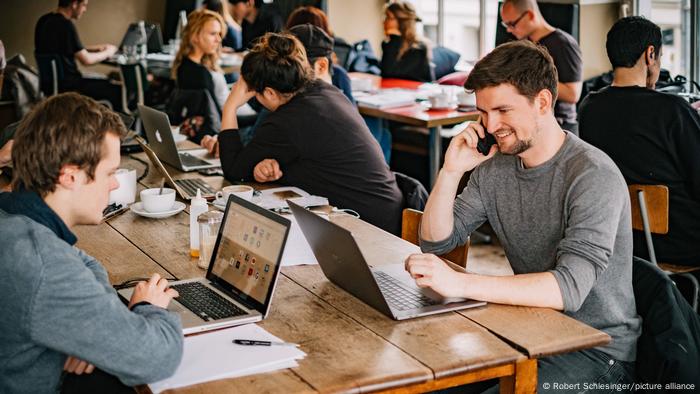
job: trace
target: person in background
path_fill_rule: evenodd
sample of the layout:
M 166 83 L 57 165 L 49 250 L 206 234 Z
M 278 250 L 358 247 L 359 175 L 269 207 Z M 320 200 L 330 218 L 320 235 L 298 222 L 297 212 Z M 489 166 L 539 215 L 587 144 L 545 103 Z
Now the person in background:
M 662 35 L 660 27 L 642 17 L 627 17 L 616 22 L 608 33 L 606 45 L 608 57 L 614 69 L 613 85 L 590 94 L 581 103 L 579 117 L 581 138 L 607 153 L 619 167 L 628 184 L 666 185 L 669 189 L 669 233 L 664 235 L 651 234 L 658 262 L 700 267 L 700 116 L 681 96 L 657 92 L 654 88 L 660 73 L 662 50 Z M 646 242 L 642 231 L 634 231 L 634 255 L 649 259 Z
M 204 0 L 202 4 L 204 8 L 217 13 L 223 17 L 227 26 L 226 33 L 222 40 L 222 49 L 226 52 L 240 51 L 242 48 L 242 33 L 240 25 L 235 21 L 228 9 L 229 4 L 227 0 Z
M 414 6 L 406 1 L 396 1 L 387 5 L 385 9 L 384 31 L 386 38 L 382 45 L 382 55 L 381 62 L 382 78 L 396 78 L 427 82 L 434 80 L 430 65 L 431 52 L 427 43 L 419 37 L 416 27 L 416 22 L 420 21 L 416 14 Z
M 612 342 L 595 348 L 539 359 L 537 369 L 538 392 L 546 392 L 551 383 L 597 382 L 601 384 L 629 384 L 634 382 L 637 341 L 641 331 L 641 319 L 637 314 L 632 282 L 632 237 L 630 199 L 623 177 L 613 161 L 601 151 L 561 128 L 555 118 L 553 109 L 557 91 L 556 67 L 546 49 L 527 41 L 513 41 L 499 46 L 475 64 L 465 84 L 465 90 L 474 91 L 482 122 L 473 122 L 450 142 L 442 168 L 428 200 L 420 225 L 420 243 L 423 254 L 411 254 L 406 261 L 406 268 L 419 286 L 430 288 L 445 297 L 461 297 L 503 304 L 551 308 L 611 335 Z M 492 276 L 455 271 L 437 256 L 463 244 L 471 233 L 488 219 L 506 253 L 514 275 Z M 487 134 L 493 135 L 497 142 L 485 156 L 477 150 L 477 142 Z M 472 170 L 467 187 L 455 198 L 461 177 Z
M 72 230 L 77 225 L 99 225 L 111 191 L 120 186 L 114 175 L 120 163 L 120 139 L 127 131 L 118 115 L 90 98 L 74 93 L 64 93 L 52 97 L 37 105 L 22 121 L 16 133 L 13 157 L 13 192 L 0 194 L 0 275 L 3 318 L 0 323 L 0 393 L 115 393 L 134 392 L 129 386 L 151 383 L 173 375 L 180 362 L 183 350 L 183 335 L 179 317 L 166 309 L 172 298 L 178 296 L 176 291 L 168 288 L 168 281 L 157 274 L 137 285 L 128 306 L 121 301 L 109 281 L 107 272 L 97 260 L 75 246 L 77 239 Z
M 269 32 L 279 32 L 284 28 L 283 20 L 276 10 L 273 5 L 264 4 L 263 0 L 230 0 L 235 20 L 242 20 L 241 24 L 242 32 L 242 44 L 244 50 L 250 49 L 258 38 Z
M 329 24 L 327 15 L 319 8 L 311 6 L 302 6 L 294 10 L 289 16 L 287 20 L 286 29 L 289 30 L 296 25 L 310 24 L 318 27 L 335 40 L 337 39 L 334 35 L 332 30 Z M 351 82 L 346 70 L 342 67 L 332 62 L 332 69 L 330 74 L 332 78 L 332 84 L 342 90 L 345 95 L 354 103 L 354 99 L 352 95 L 352 91 Z M 331 59 L 335 55 L 331 50 Z
M 526 39 L 539 44 L 545 46 L 554 60 L 558 75 L 558 94 L 555 109 L 555 116 L 559 124 L 566 130 L 578 135 L 576 104 L 581 96 L 583 73 L 581 50 L 576 40 L 569 34 L 548 24 L 541 14 L 536 0 L 505 0 L 501 10 L 502 25 L 519 40 Z
M 12 150 L 13 140 L 9 138 L 4 138 L 4 133 L 0 137 L 0 168 L 7 166 L 11 163 L 11 154 Z M 5 51 L 3 42 L 0 39 L 0 93 L 2 89 L 4 75 L 4 71 L 6 64 Z
M 115 109 L 121 108 L 121 90 L 119 86 L 105 78 L 87 78 L 82 75 L 78 68 L 76 60 L 85 66 L 92 65 L 99 63 L 116 53 L 117 47 L 111 44 L 103 44 L 88 46 L 83 46 L 73 21 L 80 19 L 87 9 L 88 0 L 58 0 L 58 8 L 54 11 L 44 15 L 38 20 L 35 29 L 35 53 L 39 55 L 58 55 L 62 60 L 63 79 L 58 81 L 59 91 L 75 91 L 98 100 L 108 100 Z
M 337 88 L 323 81 L 314 79 L 303 45 L 293 35 L 268 33 L 251 50 L 244 59 L 239 80 L 234 85 L 225 105 L 222 121 L 222 130 L 218 138 L 223 172 L 229 181 L 275 182 L 299 187 L 313 194 L 327 197 L 331 205 L 356 211 L 362 219 L 394 234 L 399 234 L 403 198 L 393 175 L 384 161 L 378 144 L 372 137 L 357 110 Z M 258 128 L 251 142 L 244 148 L 240 142 L 236 110 L 254 96 L 270 113 Z
M 172 68 L 172 73 L 179 89 L 185 89 L 196 90 L 203 89 L 207 90 L 220 109 L 222 107 L 229 92 L 224 75 L 218 64 L 219 54 L 222 40 L 225 35 L 226 25 L 222 16 L 209 10 L 199 9 L 189 14 L 187 24 L 183 32 L 180 47 L 175 57 Z

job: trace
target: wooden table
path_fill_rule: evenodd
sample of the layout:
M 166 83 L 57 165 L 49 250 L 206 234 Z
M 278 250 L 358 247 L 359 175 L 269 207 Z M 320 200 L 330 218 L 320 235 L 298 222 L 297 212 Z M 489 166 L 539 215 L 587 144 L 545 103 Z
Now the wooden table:
M 607 335 L 552 310 L 491 305 L 475 310 L 455 312 L 398 322 L 388 318 L 331 283 L 324 277 L 318 266 L 283 267 L 270 316 L 259 325 L 275 335 L 298 344 L 307 355 L 296 368 L 196 385 L 172 391 L 177 393 L 234 392 L 240 393 L 341 392 L 386 392 L 397 393 L 422 392 L 500 377 L 501 392 L 536 393 L 537 357 L 563 353 L 607 343 L 610 339 Z M 111 283 L 119 283 L 131 278 L 149 276 L 153 271 L 174 279 L 202 277 L 205 273 L 189 255 L 189 217 L 186 211 L 169 218 L 158 220 L 142 218 L 129 211 L 97 226 L 80 226 L 75 229 L 79 247 L 100 260 L 108 270 Z M 352 232 L 371 265 L 379 265 L 417 251 L 417 247 L 354 217 L 334 215 L 334 221 Z M 152 168 L 149 175 L 141 183 L 140 188 L 156 186 L 160 179 Z M 123 158 L 121 167 L 143 169 L 143 165 L 130 158 Z M 206 178 L 214 186 L 222 186 L 222 178 Z M 169 168 L 176 177 L 191 176 L 178 173 L 175 169 Z
M 464 112 L 456 110 L 427 110 L 419 104 L 387 109 L 381 109 L 364 106 L 360 104 L 358 108 L 361 114 L 428 129 L 429 137 L 429 171 L 431 187 L 434 183 L 441 165 L 442 145 L 441 135 L 443 126 L 453 125 L 470 120 L 476 120 L 480 114 L 476 111 Z M 423 83 L 407 80 L 383 78 L 368 74 L 360 73 L 350 73 L 351 77 L 371 79 L 375 89 L 383 89 L 398 88 L 415 90 Z

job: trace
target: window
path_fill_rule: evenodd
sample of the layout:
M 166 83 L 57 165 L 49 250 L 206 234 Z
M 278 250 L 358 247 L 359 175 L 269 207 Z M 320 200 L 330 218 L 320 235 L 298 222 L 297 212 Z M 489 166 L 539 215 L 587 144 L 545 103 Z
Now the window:
M 662 31 L 662 42 L 663 46 L 662 67 L 669 70 L 672 76 L 679 75 L 689 76 L 690 66 L 691 35 L 690 27 L 691 21 L 690 0 L 652 0 L 649 19 L 658 25 Z
M 498 5 L 498 0 L 410 0 L 416 8 L 417 13 L 423 21 L 423 35 L 435 45 L 441 45 L 460 53 L 463 59 L 470 62 L 474 62 L 493 49 L 495 40 Z M 482 5 L 485 11 L 482 16 L 481 9 Z

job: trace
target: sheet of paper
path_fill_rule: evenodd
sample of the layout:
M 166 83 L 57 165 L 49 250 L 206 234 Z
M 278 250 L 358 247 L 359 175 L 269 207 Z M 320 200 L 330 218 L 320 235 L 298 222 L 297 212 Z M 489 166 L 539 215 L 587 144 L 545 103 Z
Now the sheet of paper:
M 270 341 L 283 341 L 255 324 L 246 325 L 185 338 L 183 360 L 173 376 L 163 380 L 149 385 L 150 389 L 156 394 L 168 389 L 177 388 L 220 379 L 244 376 L 259 373 L 294 367 L 298 365 L 296 361 L 304 358 L 306 354 L 294 346 L 245 346 L 233 344 L 232 339 L 248 339 Z
M 308 265 L 318 264 L 314 254 L 294 216 L 290 214 L 287 214 L 283 216 L 291 221 L 291 226 L 284 252 L 282 257 L 281 266 Z

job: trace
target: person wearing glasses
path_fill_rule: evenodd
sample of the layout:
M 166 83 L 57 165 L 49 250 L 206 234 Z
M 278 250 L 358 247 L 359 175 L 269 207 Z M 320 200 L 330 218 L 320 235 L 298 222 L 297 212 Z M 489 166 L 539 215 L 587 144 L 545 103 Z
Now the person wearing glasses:
M 582 57 L 580 48 L 575 38 L 563 31 L 550 25 L 543 17 L 535 0 L 505 0 L 501 11 L 502 25 L 519 40 L 526 39 L 546 47 L 553 59 L 558 73 L 558 95 L 555 107 L 555 117 L 562 128 L 578 135 L 578 130 L 576 104 L 581 94 L 582 84 Z

